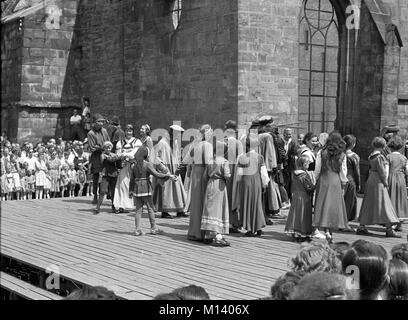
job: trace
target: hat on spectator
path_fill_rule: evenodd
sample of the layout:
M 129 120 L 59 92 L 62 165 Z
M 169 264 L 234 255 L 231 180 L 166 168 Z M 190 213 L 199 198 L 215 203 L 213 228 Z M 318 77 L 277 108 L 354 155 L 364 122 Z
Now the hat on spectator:
M 272 123 L 274 121 L 272 117 L 273 116 L 267 115 L 265 115 L 259 118 L 259 124 L 261 125 L 265 125 L 269 123 Z
M 390 133 L 394 133 L 399 132 L 400 129 L 399 126 L 395 125 L 387 125 L 389 126 L 385 126 L 382 130 L 381 135 L 382 136 L 385 134 Z
M 118 116 L 113 116 L 111 122 L 111 123 L 115 125 L 119 125 L 120 121 Z
M 100 120 L 104 121 L 105 119 L 101 114 L 97 113 L 95 114 L 94 114 L 93 118 L 93 122 L 100 121 Z

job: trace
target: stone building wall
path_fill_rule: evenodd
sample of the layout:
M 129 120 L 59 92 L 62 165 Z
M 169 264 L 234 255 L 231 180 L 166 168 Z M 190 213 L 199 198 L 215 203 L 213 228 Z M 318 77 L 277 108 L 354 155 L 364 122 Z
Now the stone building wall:
M 302 0 L 239 0 L 238 26 L 239 30 L 238 44 L 239 52 L 238 117 L 240 125 L 247 125 L 259 115 L 270 114 L 274 115 L 276 123 L 294 123 L 298 121 L 298 37 L 299 14 Z
M 17 115 L 14 111 L 12 102 L 20 100 L 21 90 L 20 84 L 21 82 L 22 49 L 23 40 L 22 31 L 20 28 L 20 21 L 17 20 L 2 27 L 1 32 L 1 107 L 1 124 L 2 130 L 7 130 L 10 136 L 17 136 Z
M 21 22 L 21 29 L 14 41 L 21 39 L 19 53 L 18 66 L 8 65 L 2 74 L 8 79 L 3 81 L 14 88 L 13 95 L 2 95 L 2 108 L 8 109 L 8 116 L 13 119 L 19 119 L 12 126 L 15 131 L 9 135 L 15 137 L 20 141 L 38 141 L 44 138 L 60 135 L 67 137 L 69 133 L 69 115 L 74 107 L 80 107 L 79 75 L 76 71 L 75 64 L 79 66 L 80 57 L 71 42 L 76 18 L 77 0 L 59 0 L 53 2 L 45 1 L 43 5 L 18 19 L 5 24 L 5 30 Z M 49 4 L 54 4 L 59 11 L 58 16 L 52 19 Z M 21 76 L 17 82 L 9 81 L 10 75 L 17 74 L 16 70 L 21 70 Z M 71 108 L 67 111 L 63 108 Z M 70 68 L 67 67 L 70 61 Z
M 153 1 L 107 2 L 95 4 L 91 1 L 81 1 L 78 9 L 79 17 L 77 24 L 78 28 L 85 31 L 79 35 L 83 49 L 82 69 L 81 73 L 84 83 L 83 91 L 90 96 L 92 110 L 100 112 L 109 117 L 115 114 L 119 115 L 123 123 L 132 123 L 138 126 L 144 123 L 150 123 L 152 128 L 167 127 L 174 120 L 180 120 L 183 127 L 189 128 L 208 122 L 217 127 L 222 126 L 223 122 L 229 119 L 237 119 L 237 10 L 236 1 L 223 0 L 217 1 L 183 1 L 180 25 L 175 32 L 169 10 L 171 1 L 155 0 Z

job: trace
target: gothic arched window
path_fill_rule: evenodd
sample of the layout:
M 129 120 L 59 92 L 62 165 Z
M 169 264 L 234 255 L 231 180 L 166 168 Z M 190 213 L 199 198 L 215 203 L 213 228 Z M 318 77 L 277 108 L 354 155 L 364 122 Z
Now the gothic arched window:
M 338 80 L 339 29 L 338 22 L 335 10 L 330 0 L 304 0 L 300 23 L 299 56 L 299 121 L 301 125 L 307 126 L 308 131 L 319 132 L 329 132 L 333 130 L 336 117 Z
M 173 24 L 175 31 L 178 27 L 180 22 L 182 6 L 182 0 L 174 0 L 172 5 L 170 13 L 172 17 Z

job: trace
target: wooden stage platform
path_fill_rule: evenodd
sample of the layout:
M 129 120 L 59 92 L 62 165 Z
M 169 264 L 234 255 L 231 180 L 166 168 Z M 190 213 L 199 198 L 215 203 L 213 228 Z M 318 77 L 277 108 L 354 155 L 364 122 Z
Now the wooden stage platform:
M 112 214 L 106 201 L 99 215 L 92 215 L 91 198 L 66 198 L 59 199 L 20 201 L 7 201 L 1 203 L 1 253 L 19 261 L 45 269 L 52 264 L 58 266 L 61 276 L 89 285 L 102 285 L 114 290 L 116 294 L 127 299 L 150 299 L 160 293 L 168 292 L 178 287 L 193 284 L 205 287 L 212 299 L 255 299 L 267 296 L 274 280 L 288 270 L 288 258 L 294 255 L 299 248 L 299 244 L 293 242 L 283 233 L 284 221 L 265 228 L 265 235 L 260 238 L 247 238 L 241 235 L 227 235 L 232 247 L 218 248 L 186 240 L 188 218 L 162 219 L 157 214 L 157 223 L 165 233 L 159 236 L 148 235 L 140 237 L 133 236 L 134 226 L 134 218 L 132 214 Z M 386 239 L 381 228 L 370 228 L 379 235 L 372 237 L 362 237 L 347 233 L 334 233 L 335 241 L 354 241 L 361 237 L 382 245 L 389 251 L 393 245 L 406 241 L 407 231 L 402 232 L 404 239 Z M 147 217 L 143 215 L 143 230 L 148 231 L 149 223 Z M 406 223 L 403 229 L 408 229 Z

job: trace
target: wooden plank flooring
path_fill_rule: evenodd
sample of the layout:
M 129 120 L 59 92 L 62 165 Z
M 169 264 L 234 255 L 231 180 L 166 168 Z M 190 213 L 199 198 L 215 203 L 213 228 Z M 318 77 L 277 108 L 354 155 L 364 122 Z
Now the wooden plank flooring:
M 299 245 L 293 242 L 283 233 L 284 221 L 266 227 L 263 238 L 247 238 L 240 235 L 229 235 L 228 240 L 232 243 L 230 248 L 217 248 L 186 240 L 189 218 L 179 218 L 171 220 L 156 218 L 157 223 L 165 235 L 136 237 L 132 235 L 134 228 L 134 218 L 131 213 L 116 215 L 110 213 L 110 207 L 107 201 L 99 215 L 93 216 L 91 198 L 66 198 L 62 199 L 15 201 L 1 202 L 1 253 L 31 265 L 45 269 L 52 264 L 58 266 L 60 273 L 63 277 L 91 285 L 102 285 L 114 290 L 116 294 L 128 299 L 150 299 L 159 293 L 168 292 L 178 287 L 191 284 L 203 286 L 213 299 L 257 299 L 267 295 L 274 280 L 288 270 L 288 259 L 297 252 Z M 404 239 L 385 239 L 382 227 L 374 228 L 375 237 L 363 237 L 347 233 L 334 233 L 335 241 L 346 241 L 351 242 L 363 238 L 383 245 L 388 252 L 396 244 L 406 241 L 407 232 L 403 232 Z M 145 231 L 149 231 L 149 221 L 144 214 L 142 225 Z

